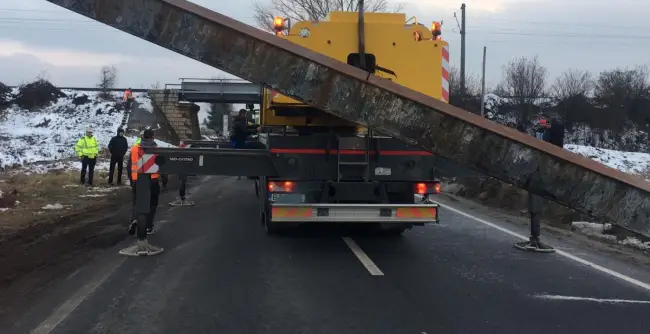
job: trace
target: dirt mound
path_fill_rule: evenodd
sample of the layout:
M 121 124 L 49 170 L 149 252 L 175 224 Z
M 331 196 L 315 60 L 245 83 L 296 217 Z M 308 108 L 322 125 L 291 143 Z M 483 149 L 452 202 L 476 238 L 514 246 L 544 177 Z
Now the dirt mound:
M 19 92 L 13 102 L 20 107 L 24 109 L 31 109 L 48 106 L 62 97 L 66 97 L 66 95 L 46 80 L 40 79 L 36 81 L 19 87 Z
M 72 101 L 73 104 L 77 106 L 86 104 L 87 103 L 90 101 L 88 95 L 83 94 L 81 95 L 75 96 L 73 100 Z

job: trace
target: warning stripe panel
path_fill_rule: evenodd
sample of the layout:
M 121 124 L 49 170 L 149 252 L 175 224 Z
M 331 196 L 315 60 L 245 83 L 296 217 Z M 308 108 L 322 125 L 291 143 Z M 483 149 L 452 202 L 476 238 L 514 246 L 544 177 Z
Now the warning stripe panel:
M 312 208 L 308 208 L 276 207 L 272 207 L 271 215 L 274 217 L 287 217 L 292 218 L 297 217 L 306 218 L 312 216 Z
M 138 167 L 138 173 L 149 173 L 149 174 L 158 172 L 159 168 L 157 164 L 155 162 L 155 158 L 158 156 L 155 154 L 145 154 L 141 155 L 137 165 Z
M 417 207 L 410 207 L 408 208 L 397 208 L 396 213 L 397 218 L 426 218 L 437 219 L 437 208 Z
M 449 83 L 450 75 L 449 52 L 449 45 L 443 47 L 442 52 L 442 86 L 441 97 L 444 102 L 449 102 L 449 96 L 450 92 Z

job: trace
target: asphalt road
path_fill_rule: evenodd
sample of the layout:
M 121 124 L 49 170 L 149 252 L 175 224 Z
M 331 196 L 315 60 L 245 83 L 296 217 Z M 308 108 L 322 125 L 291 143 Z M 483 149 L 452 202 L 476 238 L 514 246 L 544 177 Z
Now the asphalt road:
M 562 254 L 539 254 L 519 252 L 511 246 L 516 238 L 494 227 L 449 209 L 442 209 L 441 224 L 413 229 L 398 238 L 350 234 L 329 229 L 310 229 L 292 236 L 272 237 L 265 235 L 260 225 L 253 187 L 250 181 L 214 177 L 193 191 L 192 198 L 198 202 L 195 208 L 176 208 L 160 214 L 160 231 L 149 240 L 166 248 L 164 254 L 146 258 L 124 258 L 117 255 L 118 248 L 111 250 L 48 289 L 46 295 L 10 329 L 0 331 L 6 333 L 74 333 L 315 333 L 463 333 L 648 333 L 650 326 L 650 290 L 628 282 L 633 277 L 650 283 L 648 271 L 608 257 L 586 246 L 551 238 L 547 239 L 567 252 L 598 263 L 626 276 L 621 279 L 590 267 Z M 488 222 L 525 234 L 518 226 L 490 217 L 489 212 L 465 203 L 440 199 L 445 203 Z

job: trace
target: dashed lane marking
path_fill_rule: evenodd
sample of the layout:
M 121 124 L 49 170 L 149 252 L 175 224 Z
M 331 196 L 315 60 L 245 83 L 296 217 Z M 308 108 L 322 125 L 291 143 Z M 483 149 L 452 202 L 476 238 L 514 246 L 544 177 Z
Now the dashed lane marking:
M 355 241 L 348 237 L 341 237 L 354 254 L 368 271 L 369 271 L 371 275 L 376 276 L 383 276 L 384 274 L 358 245 Z
M 650 284 L 641 281 L 597 264 L 564 251 L 557 249 L 556 254 L 593 268 L 594 269 L 644 289 L 650 291 Z M 512 231 L 508 229 L 469 214 L 445 204 L 437 203 L 442 207 L 493 228 L 510 235 L 523 240 L 528 240 L 528 237 Z
M 587 297 L 556 295 L 538 294 L 532 296 L 533 298 L 554 301 L 579 301 L 599 303 L 606 304 L 650 304 L 650 301 L 642 300 L 613 299 L 607 299 Z

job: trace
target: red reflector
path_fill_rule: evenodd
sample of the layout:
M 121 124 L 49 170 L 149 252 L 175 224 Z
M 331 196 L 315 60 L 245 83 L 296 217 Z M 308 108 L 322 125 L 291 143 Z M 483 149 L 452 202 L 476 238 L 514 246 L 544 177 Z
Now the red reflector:
M 284 184 L 283 190 L 286 192 L 290 192 L 293 191 L 294 183 L 290 181 L 285 181 Z
M 268 182 L 268 191 L 271 192 L 293 192 L 295 187 L 295 183 L 291 181 L 271 181 L 273 182 Z
M 425 183 L 417 183 L 416 186 L 416 193 L 422 195 L 426 193 L 426 191 L 427 187 Z
M 419 183 L 415 184 L 415 193 L 420 195 L 431 194 L 439 194 L 441 191 L 441 187 L 440 183 L 436 182 L 434 183 Z

